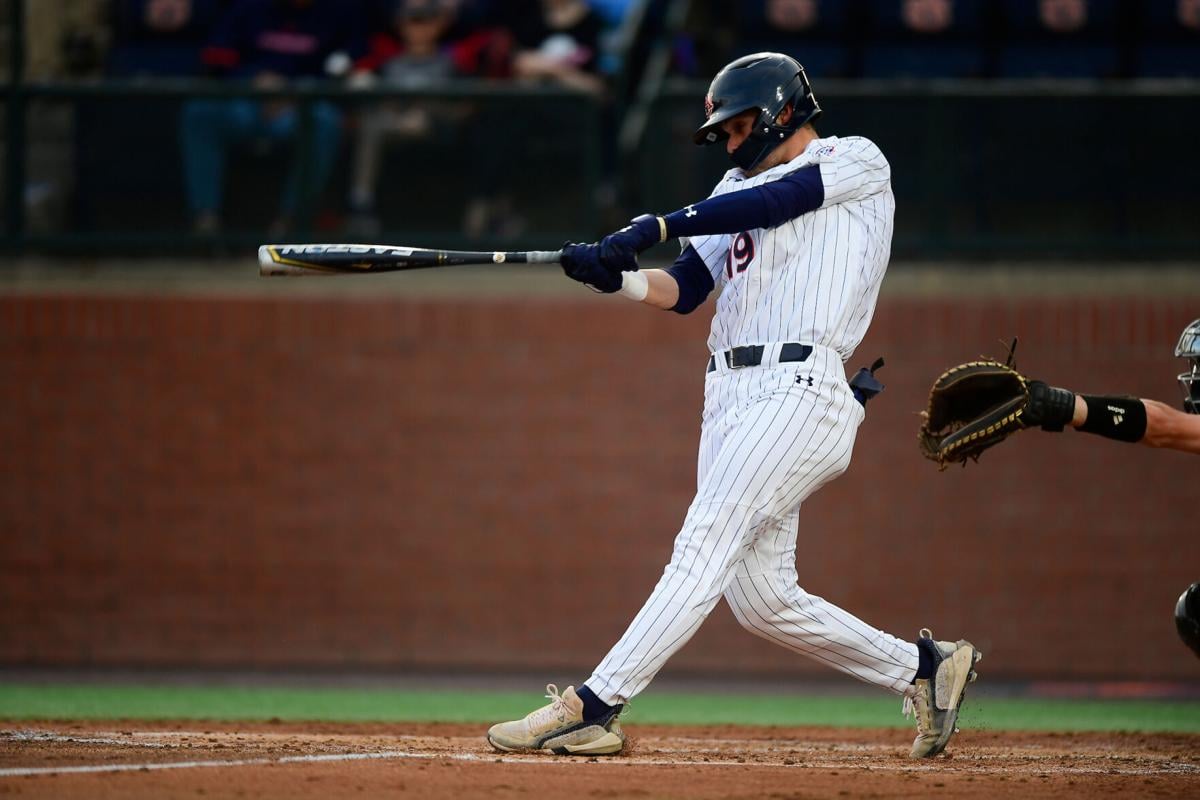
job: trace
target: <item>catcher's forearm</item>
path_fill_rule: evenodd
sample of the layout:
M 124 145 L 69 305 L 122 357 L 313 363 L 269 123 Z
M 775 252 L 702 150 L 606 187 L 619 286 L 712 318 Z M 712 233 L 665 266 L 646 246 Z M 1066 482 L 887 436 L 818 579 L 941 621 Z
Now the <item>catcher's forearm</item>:
M 1028 424 L 1037 425 L 1048 431 L 1060 431 L 1068 424 L 1077 430 L 1124 442 L 1138 442 L 1145 436 L 1147 427 L 1146 408 L 1140 399 L 1128 396 L 1095 396 L 1079 394 L 1035 380 L 1029 382 L 1030 399 L 1026 412 Z
M 1142 399 L 1147 415 L 1147 429 L 1141 443 L 1147 446 L 1158 448 L 1168 448 L 1183 452 L 1200 455 L 1200 414 L 1186 413 L 1159 401 L 1147 399 Z
M 1096 396 L 1073 394 L 1073 413 L 1070 423 L 1074 429 L 1116 440 L 1200 454 L 1200 417 L 1180 412 L 1158 401 L 1126 396 Z
M 1115 397 L 1075 395 L 1075 414 L 1070 424 L 1078 430 L 1093 433 L 1120 441 L 1135 442 L 1156 448 L 1166 448 L 1200 455 L 1200 415 L 1185 413 L 1158 401 L 1127 396 Z
M 1133 443 L 1140 442 L 1147 433 L 1147 414 L 1145 404 L 1138 398 L 1127 396 L 1093 396 L 1076 394 L 1074 414 L 1071 424 L 1079 431 L 1097 434 L 1106 438 Z M 1081 416 L 1080 404 L 1084 405 Z
M 1086 421 L 1088 412 L 1087 405 L 1082 396 L 1075 394 L 1073 404 L 1073 415 L 1070 423 L 1072 427 L 1077 429 Z

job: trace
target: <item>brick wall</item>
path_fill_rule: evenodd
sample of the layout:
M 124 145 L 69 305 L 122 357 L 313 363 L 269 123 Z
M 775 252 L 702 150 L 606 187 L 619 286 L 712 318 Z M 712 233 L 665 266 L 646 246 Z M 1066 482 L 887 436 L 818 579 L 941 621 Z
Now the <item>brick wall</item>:
M 707 313 L 681 319 L 616 302 L 31 296 L 0 299 L 0 664 L 544 668 L 549 677 L 581 678 L 618 635 L 654 586 L 693 489 Z M 885 354 L 887 392 L 872 405 L 848 472 L 803 508 L 799 569 L 803 586 L 902 636 L 926 624 L 943 637 L 969 636 L 986 651 L 989 674 L 1008 677 L 1195 678 L 1195 660 L 1175 639 L 1171 611 L 1177 594 L 1200 574 L 1194 543 L 1197 457 L 1108 442 L 1081 434 L 1026 433 L 967 469 L 940 474 L 917 454 L 915 432 L 928 383 L 945 365 L 1002 348 L 996 340 L 1020 332 L 1019 364 L 1033 374 L 1084 390 L 1137 393 L 1176 402 L 1172 348 L 1180 329 L 1200 311 L 1200 296 L 1167 300 L 1112 298 L 1020 300 L 888 298 L 851 368 Z M 723 605 L 668 670 L 825 674 L 818 667 L 741 631 Z

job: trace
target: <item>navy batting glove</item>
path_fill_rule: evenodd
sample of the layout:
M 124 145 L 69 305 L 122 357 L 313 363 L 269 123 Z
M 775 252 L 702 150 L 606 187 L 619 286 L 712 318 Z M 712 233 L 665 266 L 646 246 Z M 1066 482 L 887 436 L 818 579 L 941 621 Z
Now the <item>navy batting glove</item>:
M 636 218 L 627 226 L 601 240 L 599 244 L 599 259 L 604 266 L 616 272 L 629 271 L 637 271 L 639 267 L 637 257 L 639 253 L 662 241 L 662 228 L 658 217 L 645 214 Z
M 565 274 L 569 277 L 588 286 L 597 292 L 606 293 L 616 293 L 622 286 L 622 279 L 619 271 L 612 271 L 602 264 L 599 256 L 600 244 L 566 244 L 562 249 L 561 265 Z

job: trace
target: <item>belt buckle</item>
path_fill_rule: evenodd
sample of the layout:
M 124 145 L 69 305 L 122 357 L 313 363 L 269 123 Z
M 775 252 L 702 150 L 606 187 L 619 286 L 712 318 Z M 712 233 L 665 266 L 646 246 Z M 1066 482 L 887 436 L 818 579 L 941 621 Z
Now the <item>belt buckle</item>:
M 737 359 L 736 352 L 739 348 L 732 348 L 724 352 L 725 359 L 727 366 L 730 370 L 739 370 L 744 368 L 749 365 L 743 363 L 739 363 Z

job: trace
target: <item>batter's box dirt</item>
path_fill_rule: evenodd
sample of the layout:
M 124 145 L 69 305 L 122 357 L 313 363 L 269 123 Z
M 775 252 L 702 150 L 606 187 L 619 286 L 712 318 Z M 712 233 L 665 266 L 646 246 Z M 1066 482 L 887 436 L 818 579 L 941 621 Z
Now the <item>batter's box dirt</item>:
M 633 726 L 634 745 L 620 757 L 583 759 L 494 753 L 482 737 L 485 726 L 436 724 L 342 725 L 329 724 L 103 723 L 0 723 L 0 796 L 82 798 L 257 797 L 261 798 L 394 797 L 433 798 L 680 798 L 941 797 L 1200 797 L 1200 735 L 1169 734 L 1025 733 L 963 731 L 945 757 L 916 763 L 905 757 L 911 734 L 903 730 L 804 728 Z

